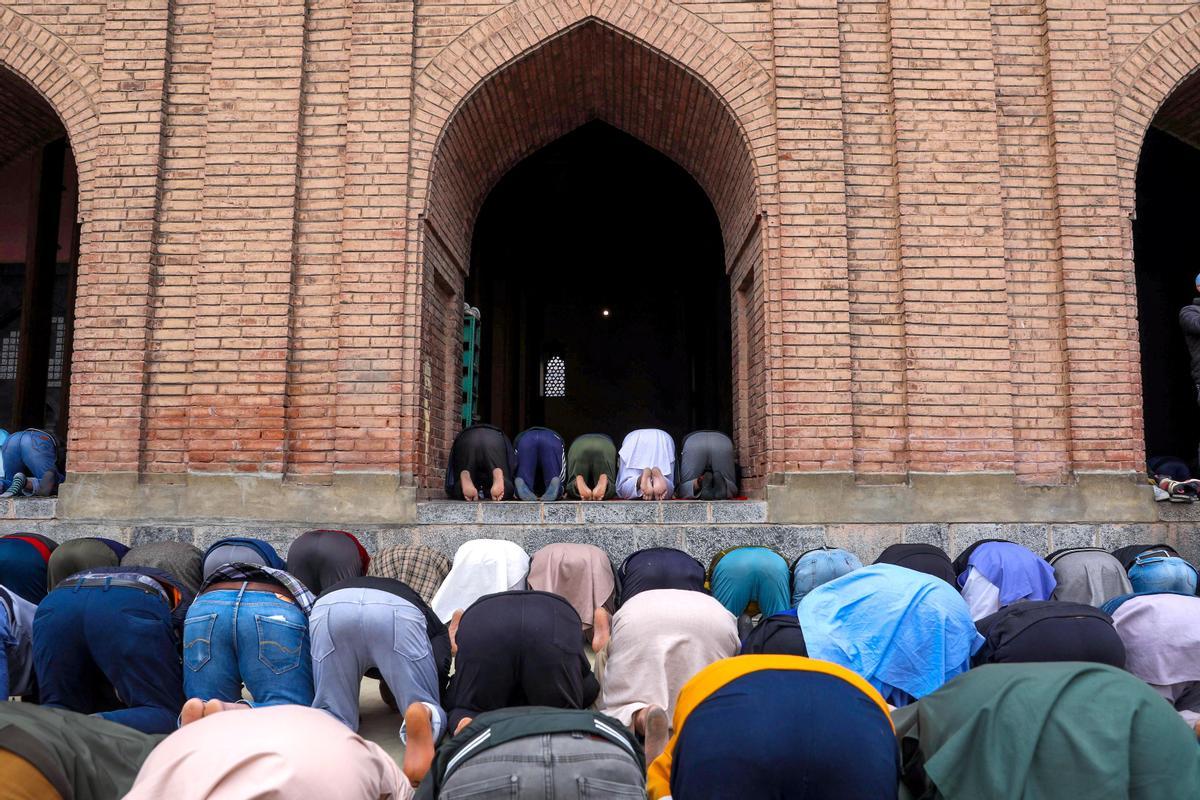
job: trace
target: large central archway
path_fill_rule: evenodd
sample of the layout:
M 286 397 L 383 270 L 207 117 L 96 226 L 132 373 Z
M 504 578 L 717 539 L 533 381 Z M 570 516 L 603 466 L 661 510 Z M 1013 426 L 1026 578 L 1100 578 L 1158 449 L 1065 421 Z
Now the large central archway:
M 767 244 L 762 222 L 762 187 L 765 155 L 753 142 L 763 140 L 762 129 L 747 133 L 747 108 L 766 87 L 738 77 L 743 73 L 755 74 L 742 62 L 713 60 L 712 46 L 693 39 L 691 49 L 715 74 L 734 82 L 739 110 L 707 80 L 680 62 L 601 19 L 586 18 L 497 68 L 471 89 L 448 117 L 434 149 L 418 240 L 422 272 L 420 381 L 422 388 L 418 475 L 426 489 L 439 485 L 446 451 L 460 426 L 462 302 L 476 220 L 486 197 L 506 173 L 531 154 L 589 123 L 601 121 L 661 153 L 691 175 L 707 197 L 718 220 L 721 242 L 718 255 L 725 269 L 732 318 L 731 401 L 727 408 L 742 467 L 752 491 L 765 481 L 765 388 L 761 357 L 766 334 L 763 265 Z M 422 183 L 414 189 L 414 200 L 421 202 Z M 755 126 L 767 123 L 753 111 Z

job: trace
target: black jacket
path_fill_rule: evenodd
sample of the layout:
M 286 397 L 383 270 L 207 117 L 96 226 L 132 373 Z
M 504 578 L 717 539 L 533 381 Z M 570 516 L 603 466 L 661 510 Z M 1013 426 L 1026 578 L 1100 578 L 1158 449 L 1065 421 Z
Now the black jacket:
M 1200 386 L 1200 297 L 1194 299 L 1192 304 L 1182 308 L 1179 313 L 1179 322 L 1189 351 L 1191 363 L 1191 373 L 1194 383 Z

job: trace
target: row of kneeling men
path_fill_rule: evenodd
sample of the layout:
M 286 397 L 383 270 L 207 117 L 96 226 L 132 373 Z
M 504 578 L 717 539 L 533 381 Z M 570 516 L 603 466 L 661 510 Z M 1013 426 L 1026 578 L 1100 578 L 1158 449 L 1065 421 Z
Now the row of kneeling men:
M 511 541 L 477 540 L 462 544 L 452 561 L 435 550 L 409 544 L 371 555 L 350 532 L 319 530 L 296 538 L 284 559 L 265 541 L 240 536 L 215 542 L 206 552 L 175 541 L 133 547 L 97 538 L 57 543 L 28 533 L 0 537 L 0 682 L 27 701 L 0 704 L 0 798 L 131 798 L 630 797 L 1060 797 L 1195 798 L 1200 792 L 1200 610 L 1195 568 L 1166 545 L 1069 549 L 1042 558 L 1013 541 L 978 541 L 953 560 L 933 544 L 894 544 L 867 567 L 848 551 L 820 546 L 790 561 L 769 547 L 744 546 L 717 553 L 706 566 L 678 549 L 654 548 L 633 552 L 618 565 L 592 544 L 553 544 L 529 556 Z M 363 676 L 378 678 L 407 747 L 400 763 L 356 735 Z

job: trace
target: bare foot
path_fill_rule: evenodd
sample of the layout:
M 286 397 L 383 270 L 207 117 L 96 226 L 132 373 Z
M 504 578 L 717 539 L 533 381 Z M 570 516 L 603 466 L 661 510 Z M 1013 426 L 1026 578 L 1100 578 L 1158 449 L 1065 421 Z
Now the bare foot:
M 448 627 L 448 632 L 451 644 L 452 655 L 456 655 L 458 650 L 456 638 L 463 614 L 463 609 L 458 609 L 453 612 L 451 621 Z
M 581 500 L 589 501 L 593 499 L 592 492 L 581 474 L 575 478 L 575 486 Z
M 428 707 L 419 702 L 413 702 L 405 711 L 406 744 L 402 770 L 414 789 L 418 786 L 430 769 L 435 753 L 435 744 L 433 737 L 432 715 Z
M 643 709 L 643 729 L 645 756 L 647 764 L 651 763 L 661 755 L 667 746 L 669 737 L 669 721 L 664 709 L 656 705 L 652 705 Z
M 593 627 L 592 648 L 594 653 L 600 653 L 606 646 L 610 638 L 611 632 L 611 617 L 607 609 L 600 607 L 595 609 L 593 623 Z
M 455 736 L 459 733 L 473 721 L 473 718 L 469 717 L 463 717 L 460 721 L 455 730 Z
M 473 481 L 469 472 L 464 470 L 460 474 L 459 478 L 464 500 L 473 501 L 480 499 L 479 492 Z
M 205 701 L 198 698 L 191 698 L 184 705 L 180 715 L 180 726 L 186 725 L 217 713 L 234 710 L 249 709 L 247 705 L 239 703 L 229 703 L 216 699 Z
M 653 475 L 651 469 L 643 469 L 642 474 L 638 484 L 640 494 L 643 499 L 652 498 L 654 491 Z
M 505 495 L 505 489 L 503 471 L 499 468 L 493 469 L 493 482 L 490 494 L 492 501 L 500 501 L 504 499 Z
M 601 474 L 598 480 L 595 488 L 593 492 L 593 499 L 599 501 L 604 500 L 607 493 L 608 485 L 608 476 L 605 474 Z

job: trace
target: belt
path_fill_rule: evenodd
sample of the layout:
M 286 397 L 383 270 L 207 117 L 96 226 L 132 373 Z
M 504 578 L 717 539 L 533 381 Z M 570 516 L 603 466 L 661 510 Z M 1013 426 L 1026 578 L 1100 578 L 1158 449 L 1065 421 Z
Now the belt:
M 287 589 L 281 584 L 271 582 L 251 581 L 219 581 L 205 587 L 201 594 L 217 590 L 231 590 L 236 591 L 240 590 L 265 592 L 274 594 L 289 602 L 295 602 L 287 594 Z
M 171 601 L 165 590 L 136 581 L 123 578 L 116 578 L 105 576 L 96 576 L 80 579 L 66 579 L 55 588 L 71 588 L 75 587 L 96 588 L 106 588 L 110 587 L 138 589 L 148 594 L 159 597 L 170 606 Z

